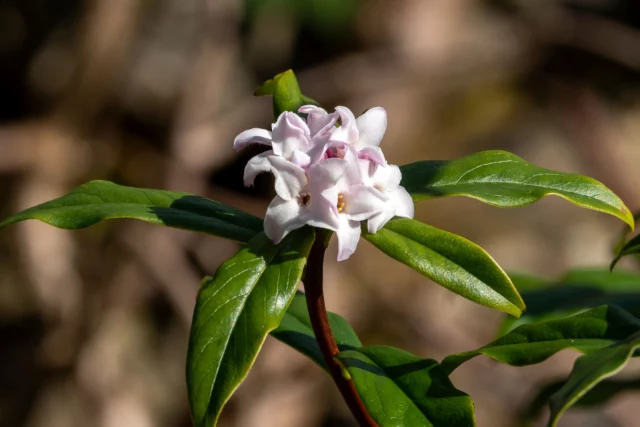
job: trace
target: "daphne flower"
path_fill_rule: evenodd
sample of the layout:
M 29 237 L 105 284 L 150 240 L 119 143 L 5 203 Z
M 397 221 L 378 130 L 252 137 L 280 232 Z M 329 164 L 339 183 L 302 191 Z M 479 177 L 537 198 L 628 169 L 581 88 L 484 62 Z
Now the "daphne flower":
M 356 119 L 351 110 L 346 107 L 338 106 L 335 111 L 340 117 L 341 124 L 331 135 L 331 145 L 337 149 L 338 157 L 345 146 L 352 146 L 358 152 L 358 158 L 369 160 L 377 164 L 385 165 L 386 163 L 382 150 L 379 147 L 387 127 L 387 115 L 385 109 L 381 107 L 375 107 L 368 110 Z
M 304 120 L 294 113 L 290 112 L 284 112 L 278 118 L 275 124 L 272 125 L 272 132 L 262 129 L 256 128 L 245 131 L 238 135 L 234 141 L 234 149 L 238 150 L 243 148 L 250 144 L 255 143 L 271 146 L 272 150 L 265 152 L 267 156 L 272 155 L 279 156 L 301 167 L 307 167 L 310 162 L 310 158 L 306 153 L 310 150 L 312 146 L 310 130 Z
M 338 240 L 338 261 L 343 261 L 350 257 L 356 249 L 361 233 L 360 222 L 376 216 L 383 212 L 387 207 L 389 201 L 387 196 L 383 193 L 370 186 L 363 184 L 363 179 L 354 148 L 347 148 L 344 159 L 347 164 L 344 172 L 338 179 L 335 184 L 322 192 L 322 197 L 329 202 L 331 209 L 331 214 L 334 218 L 333 223 L 337 223 L 337 227 L 331 229 L 336 232 Z M 335 159 L 327 159 L 321 164 Z
M 369 233 L 375 233 L 380 229 L 391 219 L 395 216 L 413 218 L 414 214 L 414 204 L 411 197 L 404 187 L 400 186 L 401 178 L 401 172 L 398 166 L 389 164 L 385 165 L 377 165 L 367 161 L 360 160 L 360 168 L 365 185 L 370 186 L 384 195 L 387 200 L 383 209 L 379 212 L 369 218 L 367 226 Z
M 296 190 L 287 199 L 279 194 L 274 198 L 267 209 L 264 225 L 266 234 L 274 243 L 278 243 L 290 232 L 307 224 L 336 231 L 340 225 L 337 218 L 332 215 L 335 203 L 322 196 L 325 191 L 335 186 L 347 167 L 347 162 L 341 159 L 330 159 L 324 162 L 310 166 L 306 173 L 301 175 L 294 174 L 288 175 L 286 179 L 297 181 L 289 187 Z M 274 171 L 282 178 L 285 174 L 275 166 Z

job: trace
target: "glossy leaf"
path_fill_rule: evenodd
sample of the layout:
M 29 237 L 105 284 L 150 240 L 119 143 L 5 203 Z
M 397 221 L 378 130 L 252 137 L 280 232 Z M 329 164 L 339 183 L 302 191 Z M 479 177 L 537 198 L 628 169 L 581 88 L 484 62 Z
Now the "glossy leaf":
M 422 161 L 401 166 L 402 184 L 416 201 L 448 196 L 467 196 L 498 207 L 509 208 L 521 207 L 535 202 L 547 195 L 557 195 L 581 207 L 610 214 L 621 219 L 633 228 L 634 224 L 631 213 L 622 201 L 614 193 L 601 183 L 589 177 L 553 171 L 538 167 L 509 152 L 501 151 L 485 151 L 462 158 L 448 161 Z
M 613 306 L 602 306 L 566 318 L 537 323 L 522 325 L 493 342 L 478 349 L 448 356 L 441 362 L 443 367 L 449 374 L 463 363 L 481 354 L 486 355 L 500 362 L 515 366 L 522 366 L 540 363 L 561 350 L 572 348 L 587 354 L 623 340 L 640 330 L 640 320 L 620 308 Z
M 278 328 L 271 332 L 272 336 L 307 356 L 319 365 L 326 370 L 326 366 L 323 359 L 322 353 L 318 347 L 309 317 L 304 294 L 298 291 L 293 301 L 287 310 Z M 336 342 L 341 350 L 348 350 L 358 348 L 362 346 L 356 334 L 345 319 L 334 313 L 328 312 L 328 317 Z
M 268 333 L 278 326 L 295 294 L 314 236 L 313 230 L 306 226 L 290 234 L 281 244 L 274 246 L 264 234 L 260 234 L 249 242 L 248 246 L 222 265 L 213 277 L 205 280 L 197 299 L 190 336 L 187 360 L 187 385 L 193 420 L 196 427 L 215 426 L 223 406 L 248 373 Z
M 636 332 L 625 340 L 587 355 L 582 356 L 576 360 L 574 367 L 567 382 L 562 388 L 552 395 L 549 402 L 551 410 L 550 420 L 548 426 L 555 427 L 561 415 L 580 398 L 602 380 L 618 373 L 626 364 L 636 349 L 640 347 L 640 332 Z
M 380 427 L 410 427 L 423 426 L 446 427 L 466 427 L 475 425 L 473 402 L 467 394 L 455 388 L 444 371 L 435 360 L 421 358 L 396 348 L 384 346 L 373 346 L 341 352 L 337 356 L 351 377 L 362 400 L 368 411 Z
M 506 318 L 500 328 L 500 336 L 517 326 L 528 323 L 550 320 L 564 317 L 589 308 L 593 308 L 603 305 L 615 305 L 635 315 L 640 317 L 640 275 L 631 272 L 621 271 L 610 272 L 606 269 L 584 268 L 570 271 L 558 280 L 552 281 L 541 278 L 514 274 L 510 275 L 516 287 L 520 292 L 527 306 L 527 310 L 520 319 Z
M 636 235 L 636 236 L 627 242 L 620 250 L 610 265 L 610 269 L 613 270 L 616 265 L 620 260 L 622 258 L 631 255 L 635 255 L 640 254 L 640 235 Z
M 460 236 L 436 228 L 414 220 L 403 218 L 396 218 L 389 221 L 384 228 L 372 235 L 363 231 L 363 237 L 383 252 L 395 259 L 405 264 L 450 290 L 470 300 L 488 307 L 504 311 L 518 317 L 524 308 L 524 303 L 509 278 L 490 256 L 480 247 Z
M 255 92 L 255 96 L 273 96 L 273 102 L 274 118 L 277 118 L 282 112 L 289 111 L 297 112 L 300 107 L 304 105 L 319 105 L 317 102 L 303 95 L 300 90 L 295 74 L 291 69 L 277 75 L 273 78 L 263 83 Z
M 66 229 L 78 229 L 88 227 L 103 220 L 119 218 L 128 218 L 137 219 L 160 225 L 206 233 L 241 242 L 247 242 L 263 229 L 262 220 L 249 214 L 212 200 L 184 193 L 128 187 L 105 181 L 91 181 L 78 187 L 68 194 L 61 197 L 25 210 L 5 220 L 0 224 L 0 228 L 28 219 L 36 219 L 56 227 Z

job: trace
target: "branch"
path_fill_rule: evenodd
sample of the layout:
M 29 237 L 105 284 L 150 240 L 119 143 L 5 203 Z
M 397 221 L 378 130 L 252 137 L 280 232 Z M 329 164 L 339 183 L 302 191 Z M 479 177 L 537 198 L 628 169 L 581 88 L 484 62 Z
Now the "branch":
M 324 255 L 329 234 L 325 231 L 316 229 L 316 238 L 309 255 L 304 281 L 306 300 L 312 326 L 318 344 L 329 372 L 340 391 L 351 412 L 361 427 L 379 427 L 369 414 L 359 396 L 352 380 L 343 377 L 340 364 L 334 358 L 340 351 L 334 338 L 327 315 L 323 292 L 323 271 Z

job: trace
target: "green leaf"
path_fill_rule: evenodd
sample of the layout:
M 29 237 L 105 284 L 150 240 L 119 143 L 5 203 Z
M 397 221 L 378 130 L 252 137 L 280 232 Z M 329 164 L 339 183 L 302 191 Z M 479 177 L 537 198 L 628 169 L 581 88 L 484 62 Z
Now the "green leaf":
M 462 237 L 410 219 L 402 218 L 391 219 L 381 230 L 374 234 L 363 233 L 363 237 L 383 252 L 395 259 L 405 264 L 450 290 L 470 300 L 488 307 L 504 311 L 518 317 L 524 308 L 524 303 L 507 275 L 483 249 Z
M 5 220 L 0 224 L 0 228 L 28 219 L 36 219 L 56 227 L 66 229 L 78 229 L 88 227 L 105 219 L 126 218 L 137 219 L 160 225 L 211 234 L 244 243 L 250 240 L 263 229 L 262 220 L 249 214 L 212 200 L 184 193 L 128 187 L 100 180 L 86 183 L 78 187 L 68 194 L 61 197 L 25 210 Z
M 500 336 L 517 326 L 528 323 L 550 320 L 568 316 L 584 309 L 593 308 L 603 305 L 615 305 L 635 315 L 640 317 L 640 275 L 631 272 L 621 271 L 611 272 L 606 269 L 584 268 L 570 271 L 558 280 L 554 281 L 522 275 L 510 275 L 516 287 L 520 292 L 527 306 L 527 312 L 519 319 L 506 318 L 500 328 Z
M 315 105 L 319 105 L 317 102 L 303 95 L 300 90 L 295 74 L 291 69 L 277 75 L 273 78 L 263 83 L 255 92 L 255 96 L 273 96 L 273 100 L 274 118 L 277 119 L 282 112 L 291 111 L 296 113 L 301 106 L 310 104 Z
M 298 291 L 293 301 L 287 310 L 278 328 L 271 332 L 272 336 L 307 356 L 319 365 L 326 370 L 326 366 L 323 359 L 322 353 L 318 347 L 309 317 L 304 294 Z M 328 312 L 329 322 L 334 335 L 335 340 L 341 350 L 348 350 L 358 348 L 362 346 L 356 334 L 345 319 L 334 313 Z
M 314 236 L 313 229 L 306 227 L 291 233 L 281 244 L 274 246 L 264 234 L 260 234 L 249 242 L 248 246 L 222 265 L 213 277 L 205 280 L 198 296 L 191 329 L 187 359 L 187 385 L 193 420 L 197 427 L 215 426 L 223 406 L 248 373 L 268 333 L 278 326 L 295 294 Z
M 451 355 L 446 357 L 442 362 L 443 367 L 449 374 L 463 363 L 481 354 L 486 355 L 500 362 L 515 366 L 522 366 L 540 363 L 561 350 L 571 348 L 586 353 L 592 352 L 608 346 L 624 339 L 640 330 L 640 320 L 620 308 L 613 306 L 601 306 L 567 318 L 523 325 L 487 345 L 475 350 Z
M 456 389 L 440 366 L 435 360 L 420 358 L 404 351 L 392 347 L 382 346 L 373 346 L 340 352 L 337 356 L 350 375 L 363 402 L 368 411 L 380 427 L 408 427 L 423 426 L 446 427 L 461 427 L 474 426 L 474 407 L 471 398 L 463 392 Z
M 557 195 L 581 207 L 607 213 L 617 217 L 634 228 L 633 218 L 627 207 L 614 193 L 601 183 L 587 176 L 557 172 L 538 167 L 509 152 L 501 151 L 484 151 L 457 160 L 445 161 L 422 161 L 402 166 L 402 184 L 416 201 L 448 196 L 467 196 L 497 207 L 510 208 L 521 207 L 535 202 L 547 195 Z
M 567 382 L 562 388 L 552 395 L 549 402 L 551 411 L 548 427 L 555 427 L 561 415 L 587 392 L 604 379 L 612 376 L 622 370 L 637 348 L 640 348 L 640 332 L 636 332 L 625 340 L 587 355 L 582 356 L 576 360 L 574 367 Z
M 640 254 L 640 235 L 636 235 L 636 236 L 627 242 L 620 250 L 610 265 L 610 269 L 613 270 L 616 265 L 620 260 L 622 258 L 626 256 Z
M 588 391 L 573 404 L 573 406 L 588 407 L 593 407 L 605 404 L 620 393 L 640 390 L 640 379 L 620 380 L 605 380 L 600 382 L 593 388 Z M 548 402 L 550 397 L 564 386 L 568 382 L 564 380 L 552 382 L 540 388 L 540 389 L 527 408 L 523 411 L 519 417 L 523 425 L 528 425 L 534 421 Z

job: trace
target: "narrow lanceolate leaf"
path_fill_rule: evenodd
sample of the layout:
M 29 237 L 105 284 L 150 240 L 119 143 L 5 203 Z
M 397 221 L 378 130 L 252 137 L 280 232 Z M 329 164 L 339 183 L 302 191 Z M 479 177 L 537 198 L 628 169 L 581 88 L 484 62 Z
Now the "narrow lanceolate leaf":
M 537 201 L 546 195 L 557 195 L 581 207 L 607 213 L 617 217 L 633 227 L 633 218 L 627 207 L 614 193 L 601 183 L 589 177 L 553 171 L 538 167 L 509 152 L 501 151 L 485 151 L 462 158 L 448 161 L 422 161 L 402 166 L 402 184 L 416 201 L 448 196 L 467 196 L 498 207 L 509 208 L 521 207 Z
M 555 281 L 520 275 L 510 275 L 516 287 L 520 292 L 527 306 L 527 310 L 520 319 L 506 318 L 501 327 L 501 335 L 522 324 L 550 320 L 567 316 L 588 308 L 593 308 L 603 305 L 615 305 L 627 311 L 636 316 L 640 316 L 640 274 L 623 271 L 610 272 L 606 269 L 589 269 L 577 269 L 569 272 L 559 279 Z
M 572 406 L 589 407 L 599 406 L 605 404 L 617 396 L 622 393 L 637 392 L 640 388 L 640 378 L 634 378 L 632 379 L 609 379 L 600 382 L 580 397 Z M 530 425 L 537 419 L 541 411 L 547 404 L 551 396 L 563 387 L 567 383 L 566 379 L 552 382 L 540 388 L 536 395 L 531 401 L 527 408 L 522 411 L 519 417 L 521 421 L 521 425 Z
M 384 228 L 373 234 L 363 233 L 363 237 L 389 256 L 409 266 L 450 290 L 474 302 L 503 311 L 518 317 L 524 308 L 524 303 L 507 275 L 483 249 L 462 237 L 410 219 L 396 218 L 389 221 Z
M 337 356 L 351 377 L 362 400 L 368 411 L 380 427 L 408 427 L 423 426 L 446 427 L 466 427 L 475 425 L 473 401 L 467 394 L 455 388 L 444 371 L 435 360 L 421 358 L 396 348 L 384 346 L 374 346 L 340 352 Z
M 619 261 L 622 258 L 626 256 L 640 254 L 640 235 L 637 235 L 626 243 L 620 250 L 612 262 L 610 267 L 611 271 Z
M 550 402 L 551 413 L 548 427 L 555 427 L 561 415 L 585 394 L 601 381 L 618 373 L 626 364 L 637 348 L 640 348 L 640 332 L 636 332 L 625 340 L 587 355 L 582 356 L 576 360 L 574 367 L 566 384 L 550 397 Z
M 523 325 L 487 345 L 475 350 L 451 355 L 446 357 L 442 362 L 443 367 L 449 374 L 463 363 L 479 355 L 484 354 L 500 362 L 515 366 L 522 366 L 540 363 L 561 350 L 571 348 L 587 354 L 624 340 L 640 330 L 640 320 L 620 308 L 613 306 L 602 306 L 567 318 Z
M 91 181 L 78 187 L 68 194 L 61 197 L 25 210 L 5 220 L 0 224 L 0 228 L 28 219 L 36 219 L 56 227 L 66 229 L 78 229 L 88 227 L 103 220 L 119 218 L 128 218 L 137 219 L 160 225 L 206 233 L 241 242 L 247 242 L 262 230 L 262 220 L 249 214 L 218 202 L 186 193 L 128 187 L 105 181 Z
M 310 320 L 307 308 L 304 293 L 298 292 L 293 301 L 287 310 L 277 329 L 271 332 L 272 336 L 307 356 L 319 365 L 326 370 L 326 366 L 324 362 L 322 354 L 317 344 Z M 328 317 L 335 340 L 341 350 L 348 350 L 358 348 L 362 346 L 356 334 L 345 319 L 334 313 L 328 312 Z
M 277 75 L 273 78 L 263 83 L 255 92 L 255 96 L 273 96 L 273 101 L 274 117 L 276 118 L 283 112 L 288 111 L 297 112 L 300 107 L 304 105 L 318 105 L 317 102 L 303 95 L 300 90 L 295 74 L 291 69 Z
M 208 427 L 215 426 L 223 406 L 248 373 L 268 333 L 278 326 L 295 294 L 314 236 L 313 230 L 306 226 L 290 234 L 281 244 L 274 246 L 264 234 L 259 235 L 249 242 L 248 246 L 222 265 L 213 277 L 205 280 L 197 299 L 190 336 L 187 360 L 187 385 L 193 420 L 196 427 Z

